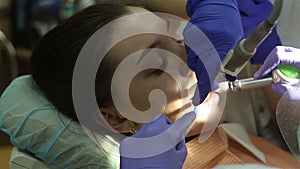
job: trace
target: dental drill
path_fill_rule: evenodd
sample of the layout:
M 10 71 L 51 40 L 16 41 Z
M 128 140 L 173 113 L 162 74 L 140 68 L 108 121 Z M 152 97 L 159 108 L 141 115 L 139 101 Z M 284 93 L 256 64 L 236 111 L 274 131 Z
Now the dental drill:
M 300 69 L 297 67 L 292 65 L 284 64 L 280 64 L 277 69 L 273 70 L 272 73 L 272 77 L 268 77 L 261 79 L 248 78 L 234 81 L 233 82 L 229 81 L 221 82 L 219 83 L 219 87 L 215 92 L 219 93 L 230 92 L 235 92 L 261 87 L 267 86 L 274 83 L 288 83 L 292 85 L 300 83 Z

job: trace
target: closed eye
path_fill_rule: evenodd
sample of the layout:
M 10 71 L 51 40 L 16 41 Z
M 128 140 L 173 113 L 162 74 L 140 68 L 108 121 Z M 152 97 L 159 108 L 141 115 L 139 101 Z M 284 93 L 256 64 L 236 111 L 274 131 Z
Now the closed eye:
M 151 72 L 151 75 L 160 76 L 164 71 L 160 69 L 153 69 L 155 70 Z
M 167 67 L 167 62 L 163 57 L 163 62 L 162 63 L 159 67 L 159 69 L 153 69 L 150 73 L 149 75 L 159 76 L 163 73 L 164 73 Z

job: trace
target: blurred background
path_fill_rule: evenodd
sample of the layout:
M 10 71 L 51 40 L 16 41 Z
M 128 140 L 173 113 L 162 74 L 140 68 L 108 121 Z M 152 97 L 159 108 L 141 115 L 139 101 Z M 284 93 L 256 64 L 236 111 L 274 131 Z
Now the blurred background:
M 17 76 L 30 73 L 30 57 L 34 47 L 40 38 L 42 36 L 60 22 L 73 15 L 77 11 L 96 2 L 93 0 L 0 0 L 0 96 L 8 84 Z M 8 169 L 9 159 L 12 146 L 8 137 L 4 132 L 0 131 L 0 169 Z

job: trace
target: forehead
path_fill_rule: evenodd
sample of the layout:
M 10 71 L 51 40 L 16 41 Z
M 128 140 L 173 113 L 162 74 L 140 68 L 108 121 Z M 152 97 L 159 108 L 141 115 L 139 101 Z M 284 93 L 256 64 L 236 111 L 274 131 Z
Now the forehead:
M 117 55 L 126 56 L 132 52 L 138 50 L 147 48 L 150 45 L 156 40 L 162 37 L 163 34 L 166 34 L 166 21 L 161 18 L 153 13 L 145 9 L 137 7 L 128 7 L 131 13 L 131 14 L 125 16 L 115 22 L 113 26 L 113 32 L 112 41 L 118 41 L 118 43 L 114 46 L 113 50 Z
M 125 16 L 118 20 L 115 26 L 116 33 L 121 34 L 127 34 L 125 33 L 131 34 L 135 32 L 142 32 L 149 33 L 158 32 L 165 33 L 165 29 L 162 29 L 166 26 L 166 21 L 161 18 L 153 13 L 143 8 L 137 7 L 129 7 L 131 6 L 127 7 L 129 9 L 130 13 L 129 15 Z

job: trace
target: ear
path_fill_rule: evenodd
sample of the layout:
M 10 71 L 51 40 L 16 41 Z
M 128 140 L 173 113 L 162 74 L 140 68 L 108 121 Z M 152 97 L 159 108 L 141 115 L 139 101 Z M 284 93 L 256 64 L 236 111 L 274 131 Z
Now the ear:
M 101 113 L 108 124 L 115 130 L 120 133 L 126 133 L 130 130 L 129 129 L 136 126 L 136 123 L 133 122 L 129 120 L 120 114 L 114 107 L 109 107 L 111 108 L 100 108 Z

